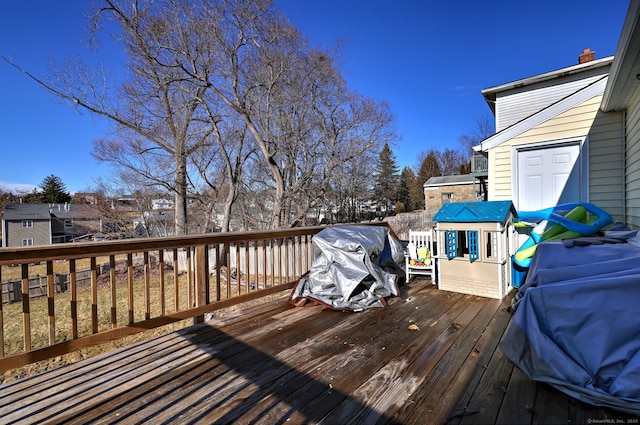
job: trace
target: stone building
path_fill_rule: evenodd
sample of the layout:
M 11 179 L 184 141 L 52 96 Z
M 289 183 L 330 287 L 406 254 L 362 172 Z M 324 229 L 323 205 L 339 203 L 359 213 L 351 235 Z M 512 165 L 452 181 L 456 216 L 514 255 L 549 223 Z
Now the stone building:
M 457 202 L 473 202 L 482 200 L 480 189 L 481 189 L 480 181 L 476 177 L 471 174 L 432 177 L 424 183 L 423 187 L 425 198 L 425 211 L 431 218 L 445 204 Z

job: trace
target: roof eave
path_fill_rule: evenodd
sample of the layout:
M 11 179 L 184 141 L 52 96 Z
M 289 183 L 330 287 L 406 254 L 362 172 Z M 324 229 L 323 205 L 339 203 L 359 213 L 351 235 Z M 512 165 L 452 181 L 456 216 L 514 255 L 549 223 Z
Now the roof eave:
M 506 128 L 481 142 L 478 151 L 485 152 L 517 136 L 554 117 L 591 98 L 604 91 L 607 80 L 606 75 L 595 82 L 581 89 L 553 104 Z
M 640 81 L 637 79 L 640 71 L 640 29 L 638 25 L 638 20 L 640 12 L 640 1 L 634 0 L 630 3 L 611 67 L 610 72 L 610 77 L 604 93 L 601 108 L 603 111 L 608 112 L 627 109 L 632 94 L 640 87 Z

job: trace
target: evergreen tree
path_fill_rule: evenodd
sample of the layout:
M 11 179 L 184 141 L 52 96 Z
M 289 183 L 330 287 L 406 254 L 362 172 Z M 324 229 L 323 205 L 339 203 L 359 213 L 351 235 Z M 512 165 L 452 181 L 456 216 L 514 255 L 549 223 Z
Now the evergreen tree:
M 44 178 L 39 186 L 41 190 L 40 195 L 40 201 L 44 203 L 63 203 L 70 202 L 72 198 L 61 179 L 55 175 L 51 175 Z
M 422 185 L 431 177 L 442 176 L 442 169 L 440 163 L 438 159 L 440 154 L 436 151 L 432 149 L 427 154 L 422 161 L 419 168 L 417 178 L 419 184 Z
M 411 197 L 415 209 L 424 209 L 425 203 L 424 184 L 432 177 L 441 176 L 441 168 L 438 161 L 438 155 L 436 151 L 432 149 L 425 155 L 420 163 L 417 174 L 415 177 L 415 183 L 410 188 Z
M 384 207 L 386 215 L 389 215 L 393 209 L 398 196 L 398 189 L 399 181 L 398 168 L 395 156 L 386 142 L 380 154 L 377 166 L 377 171 L 375 174 L 375 180 L 374 195 L 379 204 Z
M 413 171 L 410 167 L 404 167 L 401 173 L 400 179 L 400 183 L 398 191 L 398 202 L 402 203 L 403 209 L 405 211 L 411 211 L 419 207 L 420 203 L 416 204 L 412 198 L 411 193 L 411 188 L 416 186 L 416 177 Z

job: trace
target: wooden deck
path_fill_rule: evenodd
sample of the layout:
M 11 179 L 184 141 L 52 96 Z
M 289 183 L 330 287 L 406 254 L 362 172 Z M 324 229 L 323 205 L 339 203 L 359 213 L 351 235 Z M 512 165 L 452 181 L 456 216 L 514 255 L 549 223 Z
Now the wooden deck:
M 0 387 L 0 423 L 15 423 L 181 423 L 345 424 L 360 423 L 406 424 L 525 423 L 529 424 L 638 423 L 632 416 L 579 403 L 548 386 L 530 381 L 499 353 L 497 346 L 510 321 L 509 297 L 503 302 L 436 290 L 427 279 L 416 279 L 390 302 L 389 308 L 355 313 L 339 312 L 316 306 L 296 308 L 281 299 L 158 338 Z

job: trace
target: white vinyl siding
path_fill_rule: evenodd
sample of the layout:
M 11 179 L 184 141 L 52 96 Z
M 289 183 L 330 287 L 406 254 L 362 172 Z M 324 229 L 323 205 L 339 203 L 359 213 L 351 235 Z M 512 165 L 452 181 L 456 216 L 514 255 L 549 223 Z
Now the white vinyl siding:
M 574 93 L 601 78 L 609 69 L 598 69 L 597 73 L 587 78 L 582 78 L 575 81 L 562 82 L 559 80 L 548 81 L 537 85 L 522 87 L 498 94 L 496 100 L 496 133 L 532 115 L 558 101 Z
M 636 96 L 628 107 L 626 119 L 627 126 L 626 141 L 626 166 L 625 180 L 626 191 L 625 195 L 626 203 L 625 207 L 626 211 L 626 224 L 635 229 L 640 228 L 640 100 L 636 92 Z
M 565 140 L 571 138 L 578 138 L 588 136 L 601 101 L 602 95 L 600 94 L 566 111 L 551 119 L 546 121 L 515 137 L 491 149 L 489 159 L 490 168 L 489 173 L 489 187 L 488 200 L 512 200 L 514 195 L 512 185 L 512 151 L 515 146 L 549 142 L 556 140 Z

